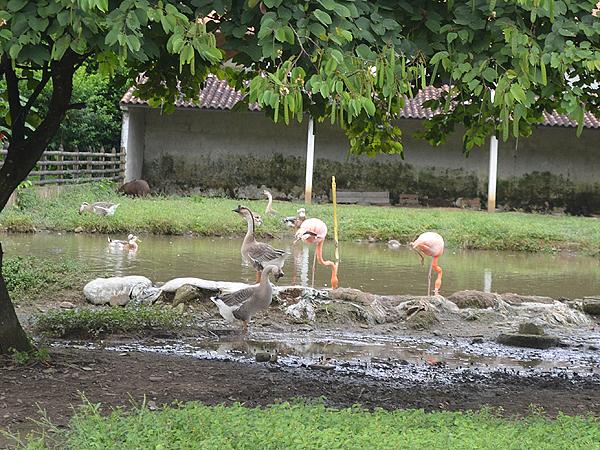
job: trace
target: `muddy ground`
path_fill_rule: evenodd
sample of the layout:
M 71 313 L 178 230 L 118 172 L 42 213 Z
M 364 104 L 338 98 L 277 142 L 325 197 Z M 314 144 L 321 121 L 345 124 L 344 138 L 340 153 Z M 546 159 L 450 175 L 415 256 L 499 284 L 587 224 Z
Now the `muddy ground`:
M 250 406 L 265 405 L 278 401 L 296 398 L 318 399 L 322 397 L 327 404 L 340 407 L 359 403 L 369 408 L 422 408 L 426 410 L 472 410 L 487 405 L 500 409 L 505 415 L 524 415 L 531 411 L 530 405 L 537 405 L 553 416 L 560 411 L 570 414 L 592 414 L 600 417 L 600 386 L 598 379 L 524 378 L 507 373 L 498 373 L 492 378 L 465 377 L 450 384 L 422 383 L 400 380 L 378 380 L 371 377 L 349 374 L 342 375 L 306 367 L 291 368 L 271 363 L 245 363 L 132 352 L 128 353 L 72 348 L 53 349 L 51 364 L 26 367 L 3 366 L 0 381 L 0 427 L 22 432 L 37 428 L 30 418 L 39 418 L 41 408 L 56 425 L 66 425 L 73 412 L 73 407 L 81 403 L 81 393 L 92 402 L 100 402 L 107 406 L 130 406 L 132 402 L 151 400 L 158 406 L 176 401 L 199 401 L 209 404 L 240 402 Z
M 559 413 L 600 415 L 600 330 L 597 319 L 576 327 L 573 323 L 552 325 L 554 321 L 575 320 L 568 308 L 545 310 L 544 299 L 537 299 L 535 310 L 522 298 L 506 298 L 510 303 L 479 295 L 470 307 L 454 311 L 445 303 L 430 303 L 418 298 L 400 308 L 396 307 L 402 299 L 363 297 L 352 291 L 340 291 L 336 302 L 314 303 L 317 320 L 293 319 L 283 312 L 293 301 L 281 297 L 267 312 L 253 319 L 249 341 L 235 335 L 236 329 L 226 329 L 211 305 L 205 302 L 188 304 L 186 311 L 201 320 L 201 327 L 182 334 L 154 334 L 154 341 L 146 336 L 112 336 L 83 349 L 71 341 L 49 341 L 51 356 L 50 363 L 19 367 L 10 360 L 0 361 L 0 428 L 23 433 L 40 428 L 32 419 L 40 418 L 40 410 L 46 411 L 51 421 L 61 427 L 67 424 L 84 394 L 92 403 L 100 402 L 108 407 L 127 406 L 148 399 L 153 408 L 176 401 L 199 401 L 209 404 L 241 402 L 252 407 L 295 398 L 322 399 L 329 405 L 340 407 L 359 403 L 368 408 L 422 408 L 426 410 L 476 410 L 489 405 L 508 416 L 529 414 L 532 405 L 543 408 L 551 417 Z M 548 332 L 559 336 L 564 346 L 552 350 L 514 350 L 493 342 L 498 333 L 513 330 L 518 321 L 540 318 L 545 313 Z M 25 324 L 34 312 L 60 307 L 57 300 L 17 308 Z M 280 357 L 276 363 L 255 363 L 253 346 L 263 350 L 278 348 Z M 330 353 L 339 360 L 330 365 L 311 367 L 319 355 L 336 346 Z M 346 347 L 363 352 L 368 347 L 368 368 L 363 368 L 364 361 L 344 352 Z M 79 295 L 68 298 L 78 307 L 89 307 Z M 190 345 L 178 354 L 172 343 Z M 195 350 L 208 348 L 213 352 L 209 355 Z M 392 353 L 380 353 L 379 348 L 391 348 Z M 8 442 L 0 435 L 0 449 Z M 420 320 L 433 313 L 435 320 Z M 353 333 L 359 338 L 349 338 L 344 333 Z M 228 349 L 218 354 L 219 346 Z M 288 346 L 279 342 L 288 339 Z

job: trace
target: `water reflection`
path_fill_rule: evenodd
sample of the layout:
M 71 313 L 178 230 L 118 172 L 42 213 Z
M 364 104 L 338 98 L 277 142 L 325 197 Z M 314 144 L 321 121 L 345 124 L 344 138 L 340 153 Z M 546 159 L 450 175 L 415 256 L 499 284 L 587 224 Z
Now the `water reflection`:
M 71 258 L 84 262 L 99 276 L 108 276 L 137 274 L 144 275 L 156 282 L 187 276 L 228 281 L 255 282 L 255 269 L 241 265 L 240 251 L 241 239 L 150 236 L 144 236 L 137 253 L 109 249 L 105 235 L 37 234 L 9 234 L 1 237 L 7 257 L 18 255 L 34 255 L 52 258 Z M 444 270 L 443 294 L 465 289 L 481 289 L 492 292 L 512 292 L 553 296 L 578 297 L 600 293 L 599 261 L 593 258 L 557 255 L 480 251 L 448 251 L 439 261 Z M 384 244 L 363 244 L 344 242 L 341 248 L 340 285 L 383 294 L 426 294 L 428 265 L 421 267 L 418 257 L 406 248 L 390 249 Z M 310 285 L 314 247 L 299 244 L 291 246 L 291 237 L 287 240 L 276 240 L 271 242 L 273 246 L 289 251 L 291 255 L 284 268 L 286 275 L 279 283 Z M 329 285 L 330 272 L 317 264 L 315 288 Z M 324 246 L 324 258 L 333 259 L 333 246 Z

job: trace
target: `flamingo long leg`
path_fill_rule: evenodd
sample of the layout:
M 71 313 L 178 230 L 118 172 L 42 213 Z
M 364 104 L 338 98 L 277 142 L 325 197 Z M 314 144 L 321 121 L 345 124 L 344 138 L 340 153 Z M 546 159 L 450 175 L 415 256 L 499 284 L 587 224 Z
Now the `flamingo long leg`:
M 317 259 L 317 255 L 319 251 L 319 247 L 318 245 L 313 256 L 312 273 L 312 280 L 311 287 L 314 288 L 315 277 L 316 263 Z
M 437 256 L 433 258 L 431 267 L 437 272 L 437 276 L 434 287 L 434 295 L 438 295 L 439 291 L 441 287 L 442 279 L 443 272 L 441 267 L 437 265 L 438 258 Z
M 430 296 L 431 294 L 431 279 L 433 264 L 433 260 L 432 262 L 429 269 L 428 276 L 428 288 L 427 295 Z

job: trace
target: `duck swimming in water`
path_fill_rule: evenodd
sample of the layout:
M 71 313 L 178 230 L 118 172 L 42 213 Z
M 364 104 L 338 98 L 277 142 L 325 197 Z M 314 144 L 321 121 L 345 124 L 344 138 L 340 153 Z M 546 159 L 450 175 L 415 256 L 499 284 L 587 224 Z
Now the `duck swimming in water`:
M 109 247 L 122 250 L 132 251 L 134 252 L 138 250 L 138 242 L 141 242 L 138 237 L 132 234 L 129 234 L 127 240 L 128 241 L 120 240 L 113 240 L 108 236 L 108 241 Z

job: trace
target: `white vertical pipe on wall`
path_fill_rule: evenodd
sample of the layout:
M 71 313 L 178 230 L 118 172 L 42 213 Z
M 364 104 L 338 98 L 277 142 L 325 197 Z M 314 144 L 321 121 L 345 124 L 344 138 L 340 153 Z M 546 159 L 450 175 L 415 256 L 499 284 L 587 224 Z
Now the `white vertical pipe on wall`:
M 490 139 L 489 168 L 488 193 L 488 201 L 487 208 L 488 212 L 494 212 L 496 208 L 496 197 L 497 175 L 498 149 L 498 139 L 494 134 Z M 493 89 L 491 92 L 491 99 L 493 103 L 494 97 L 495 92 Z
M 313 118 L 309 117 L 308 127 L 307 142 L 306 165 L 305 192 L 305 204 L 311 204 L 312 198 L 312 184 L 313 176 L 314 154 L 314 128 Z
M 131 162 L 128 154 L 128 150 L 129 124 L 129 113 L 127 109 L 122 109 L 122 127 L 121 132 L 120 151 L 125 153 L 125 181 L 130 181 L 132 177 L 131 174 Z

